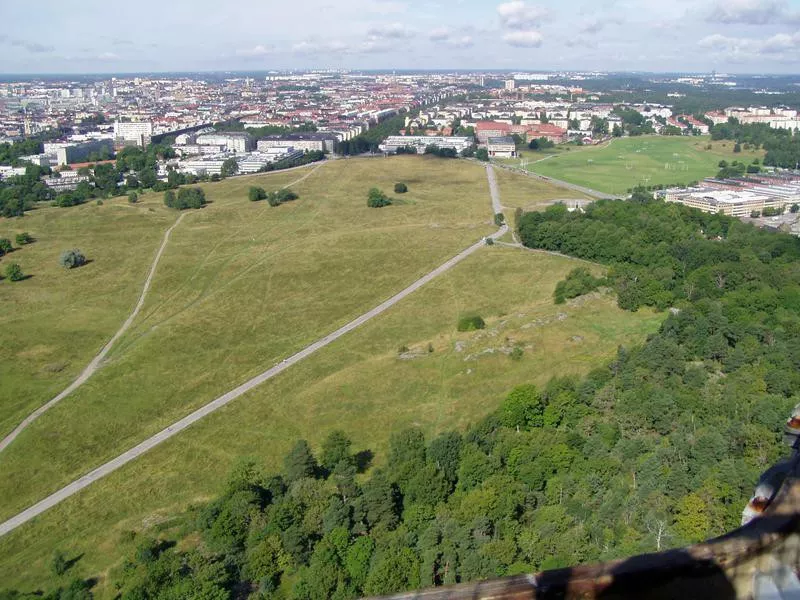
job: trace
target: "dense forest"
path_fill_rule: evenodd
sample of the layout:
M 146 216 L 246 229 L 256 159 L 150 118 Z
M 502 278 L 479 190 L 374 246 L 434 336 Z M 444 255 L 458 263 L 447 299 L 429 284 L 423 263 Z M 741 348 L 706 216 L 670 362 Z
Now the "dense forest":
M 636 348 L 619 348 L 613 362 L 582 377 L 555 377 L 542 390 L 523 382 L 502 398 L 486 398 L 500 408 L 463 432 L 449 431 L 427 440 L 417 428 L 393 433 L 387 456 L 373 458 L 369 451 L 355 452 L 345 433 L 332 431 L 315 454 L 305 441 L 298 441 L 286 457 L 281 473 L 265 473 L 255 461 L 241 461 L 230 475 L 218 498 L 183 515 L 169 532 L 133 534 L 138 549 L 109 577 L 122 599 L 169 598 L 345 598 L 494 577 L 630 555 L 701 540 L 737 527 L 742 509 L 760 473 L 781 456 L 780 427 L 795 402 L 800 379 L 800 241 L 787 235 L 763 232 L 733 219 L 660 202 L 598 201 L 580 214 L 559 205 L 518 218 L 518 231 L 526 246 L 561 252 L 608 265 L 607 278 L 594 280 L 584 271 L 571 274 L 556 296 L 559 301 L 602 284 L 616 290 L 620 306 L 631 311 L 648 305 L 669 310 L 660 330 Z M 88 598 L 91 592 L 75 582 L 80 597 L 57 591 L 50 598 Z

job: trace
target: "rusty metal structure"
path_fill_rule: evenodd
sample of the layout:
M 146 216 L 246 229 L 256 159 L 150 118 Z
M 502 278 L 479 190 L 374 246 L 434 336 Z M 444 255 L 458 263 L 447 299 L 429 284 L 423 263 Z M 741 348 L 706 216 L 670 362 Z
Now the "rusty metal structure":
M 785 425 L 785 441 L 792 448 L 790 457 L 769 469 L 761 477 L 753 496 L 744 509 L 741 527 L 720 537 L 692 546 L 592 565 L 584 565 L 475 583 L 408 592 L 386 597 L 395 600 L 654 600 L 680 599 L 725 600 L 777 600 L 800 599 L 800 431 L 800 404 Z

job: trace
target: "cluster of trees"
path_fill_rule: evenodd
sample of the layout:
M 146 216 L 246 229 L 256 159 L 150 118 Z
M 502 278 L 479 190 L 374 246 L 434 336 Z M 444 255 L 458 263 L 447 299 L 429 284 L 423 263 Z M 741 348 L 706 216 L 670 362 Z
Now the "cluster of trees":
M 443 148 L 438 146 L 434 144 L 430 144 L 425 147 L 424 154 L 428 155 L 432 155 L 445 158 L 458 158 L 459 156 L 458 152 L 453 148 Z
M 758 163 L 760 162 L 755 158 L 751 164 L 745 164 L 744 162 L 735 160 L 729 163 L 723 159 L 718 163 L 719 170 L 716 176 L 717 178 L 722 179 L 744 176 L 746 172 L 748 174 L 759 173 L 761 169 Z
M 743 148 L 763 148 L 766 152 L 763 162 L 764 165 L 785 168 L 796 168 L 800 162 L 800 135 L 784 129 L 774 129 L 765 124 L 741 124 L 734 118 L 729 118 L 728 122 L 711 127 L 712 140 L 733 140 Z
M 344 155 L 356 155 L 371 152 L 378 152 L 378 147 L 381 141 L 389 136 L 398 134 L 405 124 L 405 118 L 402 114 L 384 120 L 363 133 L 351 139 L 337 143 L 336 148 L 336 153 Z
M 286 202 L 299 198 L 299 195 L 287 188 L 267 193 L 263 188 L 254 186 L 249 189 L 248 197 L 250 201 L 260 201 L 266 199 L 271 207 L 278 206 Z
M 179 189 L 177 195 L 171 190 L 167 190 L 164 195 L 164 202 L 166 206 L 180 210 L 191 208 L 197 209 L 203 207 L 207 202 L 203 189 L 198 187 L 184 187 Z
M 373 208 L 379 208 L 391 205 L 394 202 L 383 192 L 377 188 L 371 188 L 368 193 L 367 206 Z
M 43 142 L 49 140 L 56 139 L 62 135 L 61 129 L 51 129 L 33 136 L 11 143 L 0 143 L 0 165 L 21 166 L 25 163 L 19 161 L 20 157 L 31 155 L 43 153 Z
M 316 150 L 314 151 L 307 151 L 300 157 L 292 159 L 286 159 L 267 164 L 261 171 L 266 172 L 291 168 L 308 164 L 324 160 L 325 156 L 325 152 Z
M 621 119 L 623 123 L 623 130 L 631 136 L 636 136 L 655 133 L 652 124 L 638 111 L 621 106 L 618 106 L 613 109 L 613 113 Z M 620 136 L 624 132 L 616 132 L 615 135 Z
M 258 128 L 245 128 L 241 121 L 236 120 L 213 124 L 215 130 L 221 132 L 246 132 L 253 136 L 256 140 L 275 135 L 284 135 L 292 133 L 309 132 L 316 132 L 318 127 L 309 121 L 292 128 L 288 127 L 269 125 Z
M 572 270 L 565 279 L 559 282 L 556 286 L 554 293 L 554 300 L 556 304 L 563 304 L 566 300 L 581 296 L 596 290 L 600 287 L 606 284 L 605 278 L 595 278 L 588 269 L 584 267 L 579 267 Z
M 552 148 L 555 146 L 555 143 L 545 137 L 535 138 L 529 142 L 528 147 L 531 150 L 540 150 Z

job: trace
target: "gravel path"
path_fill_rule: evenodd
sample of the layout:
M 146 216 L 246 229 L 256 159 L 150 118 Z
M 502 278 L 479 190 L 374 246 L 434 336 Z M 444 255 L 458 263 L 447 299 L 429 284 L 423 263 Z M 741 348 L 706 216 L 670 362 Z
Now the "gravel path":
M 401 291 L 369 311 L 230 391 L 215 399 L 120 455 L 98 467 L 6 521 L 0 524 L 0 536 L 5 535 L 98 480 L 113 472 L 158 445 L 176 435 L 196 422 L 270 379 L 387 310 L 438 276 L 446 272 L 485 245 L 485 240 L 481 239 Z M 500 200 L 492 166 L 487 165 L 487 174 L 494 213 L 499 212 Z M 497 239 L 509 231 L 506 224 L 488 237 Z M 151 276 L 155 268 L 156 260 L 151 270 Z M 166 243 L 166 234 L 161 251 Z M 107 347 L 118 337 L 114 337 Z

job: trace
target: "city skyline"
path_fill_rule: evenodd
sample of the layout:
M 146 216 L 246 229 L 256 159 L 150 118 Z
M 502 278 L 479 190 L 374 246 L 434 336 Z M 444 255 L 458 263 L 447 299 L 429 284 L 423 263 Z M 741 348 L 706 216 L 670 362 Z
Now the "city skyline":
M 0 74 L 31 74 L 198 71 L 254 71 L 276 69 L 494 69 L 698 72 L 721 70 L 733 73 L 796 73 L 800 64 L 800 0 L 731 0 L 727 2 L 679 0 L 666 4 L 645 0 L 607 0 L 595 3 L 568 0 L 557 5 L 551 2 L 458 0 L 451 3 L 412 0 L 304 0 L 290 5 L 243 0 L 231 12 L 208 0 L 163 4 L 145 0 L 134 6 L 118 5 L 110 15 L 106 4 L 90 0 L 77 7 L 54 4 L 31 19 L 31 11 L 18 4 L 0 7 L 0 18 L 7 26 L 0 36 Z

